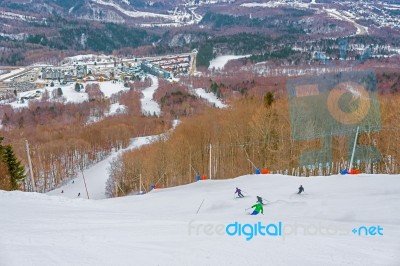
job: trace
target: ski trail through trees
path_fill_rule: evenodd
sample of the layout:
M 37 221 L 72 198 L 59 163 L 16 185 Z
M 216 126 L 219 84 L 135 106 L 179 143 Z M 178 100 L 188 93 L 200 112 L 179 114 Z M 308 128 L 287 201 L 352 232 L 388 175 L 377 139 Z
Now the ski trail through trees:
M 156 135 L 152 136 L 138 137 L 132 139 L 130 145 L 126 148 L 115 151 L 109 156 L 105 159 L 83 171 L 84 176 L 86 180 L 87 187 L 90 199 L 105 199 L 106 197 L 105 191 L 106 187 L 106 182 L 109 177 L 109 173 L 108 169 L 111 161 L 124 152 L 131 149 L 137 149 L 144 145 L 150 144 L 153 141 L 157 139 L 160 135 Z M 76 178 L 70 180 L 64 185 L 47 193 L 49 195 L 54 195 L 63 196 L 69 198 L 77 198 L 79 193 L 81 193 L 79 197 L 86 198 L 85 188 L 83 179 L 82 172 L 79 172 Z
M 158 80 L 158 78 L 152 75 L 148 75 L 150 78 L 152 82 L 151 86 L 147 88 L 142 91 L 143 97 L 141 100 L 142 108 L 142 113 L 145 115 L 155 115 L 159 116 L 161 111 L 160 108 L 159 104 L 155 101 L 154 102 L 153 96 L 159 85 Z

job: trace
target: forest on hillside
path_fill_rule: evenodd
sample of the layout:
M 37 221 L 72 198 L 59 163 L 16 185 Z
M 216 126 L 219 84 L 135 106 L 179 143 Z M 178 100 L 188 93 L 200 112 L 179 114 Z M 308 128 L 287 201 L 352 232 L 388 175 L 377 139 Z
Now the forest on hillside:
M 301 152 L 308 149 L 318 149 L 321 145 L 320 140 L 294 142 L 291 137 L 291 127 L 286 89 L 287 76 L 259 76 L 250 72 L 236 70 L 215 76 L 183 77 L 179 83 L 172 83 L 160 79 L 154 98 L 160 105 L 163 115 L 146 117 L 141 112 L 141 90 L 151 85 L 150 80 L 136 81 L 127 84 L 131 89 L 108 98 L 103 97 L 95 83 L 86 85 L 90 100 L 79 104 L 63 103 L 61 94 L 58 101 L 49 101 L 46 92 L 40 101 L 31 101 L 26 109 L 14 109 L 7 105 L 1 105 L 2 126 L 0 133 L 4 138 L 3 145 L 12 145 L 17 158 L 27 165 L 25 139 L 30 143 L 34 177 L 40 193 L 53 189 L 85 169 L 107 157 L 113 151 L 126 147 L 133 137 L 160 134 L 170 130 L 173 120 L 178 119 L 182 122 L 172 133 L 153 144 L 125 154 L 112 163 L 108 190 L 110 196 L 120 196 L 138 189 L 137 177 L 141 174 L 146 187 L 153 185 L 172 186 L 193 182 L 196 175 L 210 176 L 210 143 L 212 156 L 211 178 L 228 178 L 253 172 L 256 168 L 297 175 L 329 174 L 336 173 L 348 164 L 348 144 L 345 138 L 333 137 L 334 154 L 332 167 L 322 169 L 298 168 L 298 162 Z M 400 85 L 398 71 L 382 70 L 377 75 L 382 125 L 382 131 L 361 134 L 359 142 L 378 147 L 384 159 L 377 163 L 358 166 L 363 170 L 382 172 L 398 172 L 397 145 L 400 134 L 396 104 L 399 99 Z M 204 88 L 218 96 L 231 107 L 221 110 L 210 106 L 203 100 L 193 95 L 191 88 Z M 112 116 L 106 115 L 110 105 L 117 102 L 126 106 L 126 112 Z M 18 188 L 30 191 L 29 183 L 20 182 Z M 2 189 L 9 189 L 8 181 L 2 185 Z M 234 63 L 231 69 L 237 69 Z
M 45 93 L 40 101 L 31 101 L 27 108 L 16 110 L 7 105 L 0 105 L 0 114 L 3 118 L 0 136 L 4 136 L 4 142 L 13 147 L 19 159 L 27 165 L 25 145 L 25 140 L 29 140 L 35 182 L 39 192 L 44 192 L 54 188 L 75 175 L 80 171 L 103 159 L 113 151 L 126 147 L 132 137 L 148 134 L 159 134 L 171 126 L 169 122 L 156 117 L 144 117 L 141 112 L 141 105 L 140 100 L 141 94 L 138 90 L 150 85 L 145 81 L 141 83 L 137 81 L 130 91 L 122 92 L 107 99 L 96 93 L 96 86 L 87 84 L 85 89 L 93 97 L 88 101 L 78 104 L 49 101 Z M 126 112 L 116 116 L 107 116 L 110 104 L 119 102 L 127 107 Z M 28 183 L 21 182 L 18 187 L 27 190 L 32 190 Z M 8 189 L 8 186 L 0 184 L 0 189 Z M 96 122 L 87 122 L 92 120 L 93 118 Z
M 166 137 L 162 137 L 155 143 L 137 150 L 127 152 L 112 162 L 108 190 L 109 196 L 122 196 L 139 190 L 139 175 L 146 188 L 153 186 L 168 187 L 195 182 L 197 175 L 215 179 L 223 179 L 251 173 L 263 169 L 276 173 L 303 176 L 336 174 L 349 167 L 349 151 L 355 133 L 332 137 L 332 162 L 328 164 L 310 165 L 306 167 L 298 167 L 302 152 L 322 149 L 322 139 L 294 141 L 292 137 L 288 97 L 277 90 L 264 93 L 248 93 L 243 97 L 232 102 L 230 108 L 219 110 L 210 107 L 189 119 L 183 117 L 181 125 Z M 400 172 L 400 146 L 400 111 L 396 107 L 400 97 L 400 93 L 394 90 L 390 92 L 382 89 L 400 85 L 394 78 L 397 74 L 381 73 L 378 77 L 379 86 L 383 93 L 379 94 L 381 129 L 359 133 L 357 145 L 366 145 L 378 150 L 381 155 L 379 159 L 367 161 L 355 161 L 355 167 L 363 172 L 370 173 L 387 173 L 391 174 Z

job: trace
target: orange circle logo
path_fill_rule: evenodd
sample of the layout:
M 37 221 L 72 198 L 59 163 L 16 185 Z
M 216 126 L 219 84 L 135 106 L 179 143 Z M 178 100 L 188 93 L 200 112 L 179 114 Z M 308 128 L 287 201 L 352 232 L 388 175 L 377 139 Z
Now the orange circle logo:
M 348 125 L 355 124 L 359 122 L 365 118 L 368 113 L 370 109 L 370 98 L 369 94 L 365 88 L 359 84 L 354 82 L 342 82 L 335 86 L 330 92 L 327 99 L 327 106 L 328 110 L 334 119 L 340 123 Z M 340 98 L 346 93 L 351 93 L 353 96 L 351 103 L 358 100 L 357 108 L 353 111 L 349 112 L 345 112 L 340 108 L 339 103 Z

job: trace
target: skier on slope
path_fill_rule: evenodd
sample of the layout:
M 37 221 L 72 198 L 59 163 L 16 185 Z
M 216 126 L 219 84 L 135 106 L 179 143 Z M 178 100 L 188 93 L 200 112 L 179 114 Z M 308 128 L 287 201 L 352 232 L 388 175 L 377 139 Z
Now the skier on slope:
M 262 197 L 258 196 L 257 197 L 257 202 L 262 203 L 260 204 L 264 205 Z
M 237 186 L 236 189 L 235 194 L 238 193 L 238 197 L 242 198 L 243 197 L 245 196 L 241 193 L 241 188 L 240 190 Z
M 251 214 L 252 215 L 257 215 L 261 212 L 263 215 L 263 206 L 260 202 L 256 202 L 256 204 L 255 204 L 250 208 L 255 208 Z
M 304 192 L 304 189 L 301 184 L 299 188 L 298 187 L 299 191 L 297 194 L 302 194 L 300 193 Z

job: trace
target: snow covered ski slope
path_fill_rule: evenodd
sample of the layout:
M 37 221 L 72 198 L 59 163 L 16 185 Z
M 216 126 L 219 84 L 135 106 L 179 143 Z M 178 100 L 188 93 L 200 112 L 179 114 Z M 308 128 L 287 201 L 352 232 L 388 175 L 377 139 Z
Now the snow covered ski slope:
M 69 181 L 60 187 L 46 193 L 49 195 L 58 195 L 63 197 L 72 198 L 77 198 L 79 192 L 80 197 L 87 198 L 86 190 L 85 185 L 85 180 L 90 200 L 91 199 L 106 199 L 106 183 L 109 176 L 109 171 L 110 163 L 116 158 L 124 152 L 130 150 L 137 149 L 152 142 L 157 140 L 161 135 L 156 135 L 152 136 L 149 136 L 133 138 L 129 146 L 124 149 L 112 152 L 112 154 L 105 159 L 99 162 L 84 170 L 82 176 L 82 172 L 77 173 L 77 177 Z M 85 179 L 86 180 L 82 179 L 84 174 Z
M 353 175 L 305 178 L 277 175 L 249 175 L 229 180 L 208 180 L 178 187 L 156 190 L 144 195 L 102 200 L 71 199 L 43 194 L 0 191 L 0 265 L 153 265 L 292 265 L 301 266 L 374 265 L 395 266 L 400 265 L 400 175 Z M 264 215 L 250 216 L 244 210 L 255 204 L 257 195 L 269 201 L 264 207 Z M 241 199 L 232 198 L 236 186 L 250 195 Z M 297 189 L 301 183 L 305 189 L 305 194 L 297 195 Z

